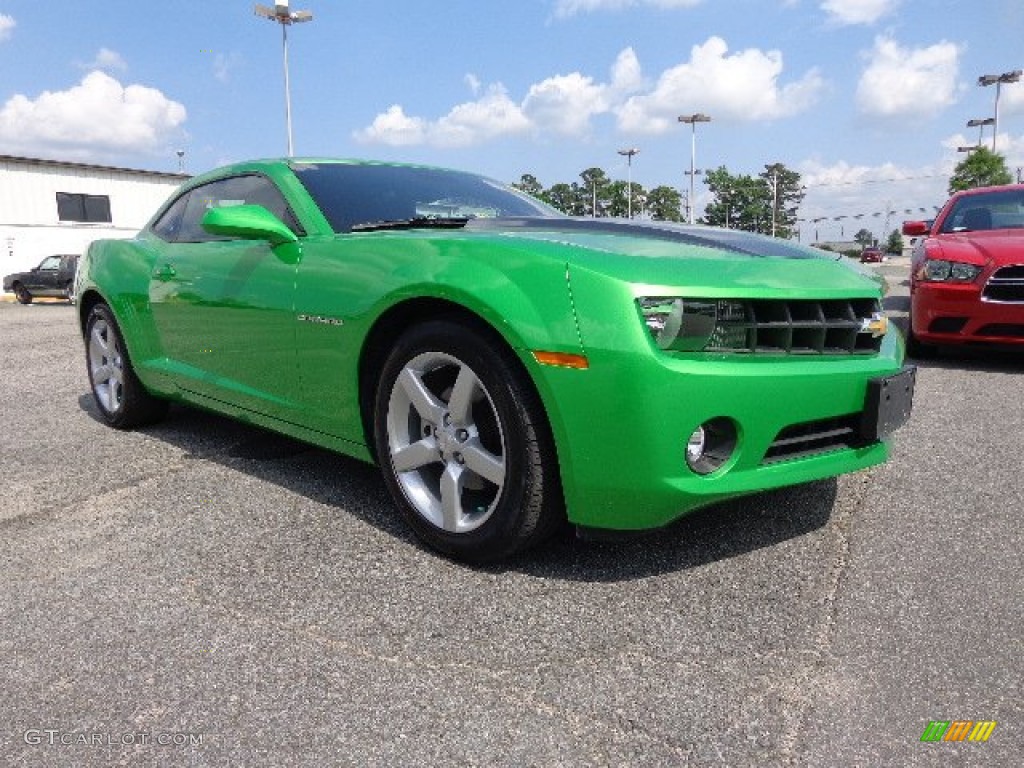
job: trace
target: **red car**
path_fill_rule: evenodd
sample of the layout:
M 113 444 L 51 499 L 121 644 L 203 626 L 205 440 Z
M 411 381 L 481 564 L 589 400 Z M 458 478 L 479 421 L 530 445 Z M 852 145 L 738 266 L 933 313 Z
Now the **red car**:
M 903 224 L 903 235 L 920 238 L 914 247 L 911 266 L 911 309 L 907 340 L 909 354 L 921 357 L 940 345 L 989 344 L 1024 347 L 1024 184 L 966 190 L 953 195 L 932 223 L 912 220 Z
M 860 256 L 860 263 L 879 263 L 883 262 L 884 257 L 881 249 L 877 247 L 866 247 L 862 252 Z

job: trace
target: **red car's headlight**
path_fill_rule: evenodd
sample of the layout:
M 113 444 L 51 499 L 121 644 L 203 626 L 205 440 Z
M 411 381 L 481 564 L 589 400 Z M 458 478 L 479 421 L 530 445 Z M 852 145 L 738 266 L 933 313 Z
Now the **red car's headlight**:
M 983 269 L 979 266 L 958 262 L 928 259 L 925 263 L 921 275 L 922 280 L 934 282 L 968 283 L 974 281 Z

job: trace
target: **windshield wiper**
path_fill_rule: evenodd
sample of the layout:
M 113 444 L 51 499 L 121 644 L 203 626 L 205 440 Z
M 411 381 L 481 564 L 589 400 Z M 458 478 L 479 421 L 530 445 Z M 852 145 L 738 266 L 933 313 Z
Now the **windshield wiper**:
M 469 217 L 415 217 L 410 219 L 388 220 L 356 224 L 351 227 L 351 232 L 364 232 L 388 230 L 435 229 L 456 229 L 464 227 L 469 220 Z

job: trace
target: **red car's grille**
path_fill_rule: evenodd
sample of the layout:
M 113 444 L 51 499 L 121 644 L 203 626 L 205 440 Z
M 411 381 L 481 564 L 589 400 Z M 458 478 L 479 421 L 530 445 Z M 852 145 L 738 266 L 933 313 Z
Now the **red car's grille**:
M 1024 265 L 1014 265 L 1000 268 L 990 277 L 982 293 L 982 298 L 986 301 L 1010 303 L 1024 303 Z
M 705 350 L 713 352 L 742 352 L 764 354 L 875 354 L 880 348 L 882 335 L 878 326 L 871 326 L 872 320 L 883 323 L 879 301 L 872 299 L 836 300 L 729 300 L 725 302 L 727 311 L 720 309 L 715 330 Z

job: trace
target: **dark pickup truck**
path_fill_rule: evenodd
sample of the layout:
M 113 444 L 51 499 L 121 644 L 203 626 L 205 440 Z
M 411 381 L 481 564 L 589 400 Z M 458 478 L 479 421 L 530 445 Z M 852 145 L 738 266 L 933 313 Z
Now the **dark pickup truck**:
M 35 297 L 50 297 L 63 298 L 73 301 L 74 281 L 79 255 L 54 255 L 47 257 L 36 267 L 27 272 L 16 273 L 3 277 L 3 291 L 14 293 L 19 303 L 30 304 Z

